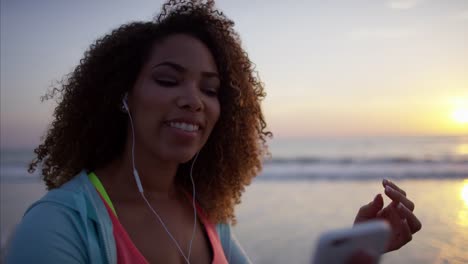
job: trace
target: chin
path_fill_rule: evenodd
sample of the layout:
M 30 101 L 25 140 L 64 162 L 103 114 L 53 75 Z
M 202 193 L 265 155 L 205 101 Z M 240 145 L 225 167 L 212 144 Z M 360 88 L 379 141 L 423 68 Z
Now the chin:
M 201 148 L 199 144 L 182 145 L 168 144 L 163 145 L 155 146 L 150 150 L 154 158 L 165 161 L 171 163 L 183 164 L 188 162 L 199 152 Z
M 185 157 L 179 160 L 179 164 L 181 164 L 189 162 L 196 154 L 195 152 L 195 154 Z
M 180 164 L 182 164 L 188 162 L 195 156 L 197 152 L 196 150 L 186 151 L 182 150 L 178 151 L 174 149 L 171 152 L 166 154 L 167 160 L 169 160 L 174 161 Z

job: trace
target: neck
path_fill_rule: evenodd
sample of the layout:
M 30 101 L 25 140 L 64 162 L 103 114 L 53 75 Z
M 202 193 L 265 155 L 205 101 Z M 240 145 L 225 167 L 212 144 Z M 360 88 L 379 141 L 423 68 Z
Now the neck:
M 176 190 L 176 177 L 177 169 L 179 164 L 172 162 L 160 160 L 150 155 L 142 154 L 135 149 L 135 168 L 138 172 L 144 192 L 148 194 L 163 195 L 168 195 L 173 194 Z M 133 173 L 133 165 L 131 162 L 131 152 L 129 152 L 126 159 L 130 161 L 131 177 L 135 187 L 137 187 Z
M 135 147 L 135 166 L 140 178 L 144 193 L 153 198 L 172 199 L 176 198 L 178 193 L 176 183 L 176 176 L 178 165 L 176 162 L 170 162 L 158 159 L 153 156 L 147 154 Z M 131 145 L 126 147 L 121 157 L 117 158 L 106 167 L 101 169 L 96 170 L 96 174 L 102 181 L 106 188 L 113 189 L 115 193 L 129 198 L 139 196 L 139 192 L 133 172 L 132 154 Z

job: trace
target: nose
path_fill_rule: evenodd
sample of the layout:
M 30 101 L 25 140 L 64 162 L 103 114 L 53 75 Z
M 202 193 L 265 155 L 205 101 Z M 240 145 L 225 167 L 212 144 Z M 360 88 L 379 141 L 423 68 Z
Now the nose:
M 183 92 L 178 96 L 177 101 L 177 106 L 183 109 L 193 112 L 197 112 L 203 110 L 204 105 L 202 100 L 200 96 L 200 90 L 197 85 L 189 85 L 191 86 L 184 87 Z

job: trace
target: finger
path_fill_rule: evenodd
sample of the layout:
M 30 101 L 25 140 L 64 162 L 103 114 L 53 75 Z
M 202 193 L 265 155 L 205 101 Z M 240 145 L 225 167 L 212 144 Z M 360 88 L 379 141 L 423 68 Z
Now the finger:
M 394 202 L 399 203 L 399 202 L 403 204 L 409 209 L 412 211 L 413 211 L 415 207 L 413 202 L 409 200 L 406 196 L 404 196 L 401 192 L 397 191 L 388 185 L 385 188 L 385 193 L 388 197 L 394 201 Z
M 401 193 L 405 196 L 406 196 L 406 192 L 391 181 L 390 180 L 384 179 L 382 182 L 384 189 L 387 186 L 389 186 L 395 190 Z
M 412 240 L 412 233 L 406 219 L 402 220 L 401 221 L 399 231 L 398 238 L 400 241 L 401 242 L 400 247 L 406 244 Z
M 383 208 L 383 198 L 381 194 L 377 194 L 373 200 L 369 203 L 361 207 L 355 219 L 355 223 L 361 222 L 376 217 L 378 212 Z
M 401 241 L 402 241 L 401 228 L 401 224 L 403 220 L 404 219 L 401 219 L 395 207 L 393 207 L 388 206 L 382 210 L 380 216 L 382 218 L 386 220 L 387 220 L 391 227 L 392 232 L 391 233 L 391 240 L 390 238 L 391 243 L 387 245 L 387 250 L 385 251 L 390 251 L 398 249 L 402 246 Z
M 421 230 L 422 226 L 422 225 L 418 218 L 407 208 L 402 204 L 397 205 L 397 209 L 400 215 L 405 217 L 408 225 L 412 234 L 413 234 Z
M 388 221 L 390 225 L 394 228 L 398 226 L 402 219 L 396 208 L 388 206 L 386 207 L 378 213 L 378 216 L 379 218 L 383 218 Z

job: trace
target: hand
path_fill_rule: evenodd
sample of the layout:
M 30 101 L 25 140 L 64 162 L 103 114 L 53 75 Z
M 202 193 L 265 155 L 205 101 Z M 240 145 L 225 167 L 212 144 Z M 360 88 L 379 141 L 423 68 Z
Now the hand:
M 392 231 L 391 237 L 387 247 L 386 252 L 397 250 L 412 240 L 412 235 L 420 230 L 422 226 L 421 223 L 413 213 L 415 207 L 413 202 L 406 197 L 406 192 L 390 181 L 384 179 L 382 183 L 385 189 L 385 194 L 393 201 L 383 209 L 384 203 L 383 198 L 380 193 L 375 197 L 373 201 L 368 204 L 361 207 L 355 219 L 354 224 L 374 219 L 384 219 L 390 224 Z
M 372 264 L 376 263 L 378 258 L 367 252 L 360 250 L 356 252 L 347 260 L 346 264 Z

